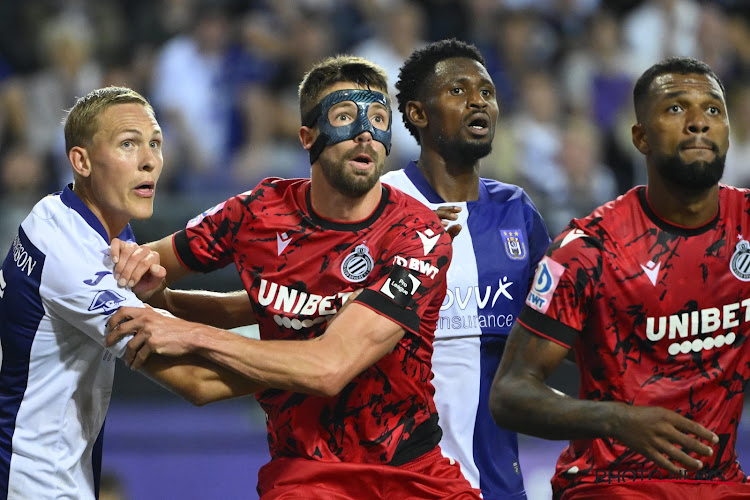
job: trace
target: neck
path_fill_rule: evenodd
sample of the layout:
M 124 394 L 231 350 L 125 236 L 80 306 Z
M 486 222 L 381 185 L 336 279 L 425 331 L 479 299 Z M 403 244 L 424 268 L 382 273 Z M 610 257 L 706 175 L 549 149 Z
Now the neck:
M 445 158 L 433 150 L 423 147 L 417 165 L 427 181 L 436 192 L 447 202 L 456 202 L 475 201 L 479 199 L 479 161 L 467 162 L 453 161 Z
M 663 219 L 673 224 L 685 227 L 699 227 L 709 222 L 716 216 L 719 206 L 719 189 L 718 184 L 707 189 L 693 190 L 673 185 L 656 176 L 650 176 L 647 187 L 647 198 L 653 210 Z
M 318 215 L 326 219 L 342 222 L 355 222 L 364 220 L 372 214 L 380 202 L 382 195 L 382 190 L 380 180 L 365 195 L 354 198 L 344 195 L 328 183 L 319 168 L 313 168 L 311 176 L 311 199 L 312 207 Z
M 78 183 L 74 183 L 73 191 L 98 219 L 101 223 L 107 233 L 110 242 L 115 237 L 119 235 L 125 228 L 129 221 L 113 221 L 111 217 L 107 217 L 101 208 L 94 202 L 94 198 L 90 196 L 88 190 L 84 188 Z

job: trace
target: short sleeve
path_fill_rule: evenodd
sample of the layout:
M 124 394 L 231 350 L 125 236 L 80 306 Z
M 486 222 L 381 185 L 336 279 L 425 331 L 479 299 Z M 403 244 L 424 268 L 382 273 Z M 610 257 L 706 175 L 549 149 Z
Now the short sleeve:
M 104 347 L 105 340 L 108 334 L 107 321 L 122 306 L 144 307 L 143 302 L 138 299 L 129 288 L 119 287 L 112 274 L 114 266 L 107 255 L 98 260 L 92 259 L 90 255 L 84 255 L 80 257 L 85 260 L 74 275 L 51 271 L 60 267 L 53 264 L 45 273 L 42 282 L 41 296 L 45 307 L 53 318 L 59 318 L 85 334 Z M 132 336 L 127 336 L 108 350 L 118 357 L 123 357 L 125 346 Z
M 438 311 L 446 289 L 445 277 L 452 257 L 452 243 L 449 234 L 445 231 L 437 218 L 415 217 L 412 221 L 402 225 L 394 224 L 392 232 L 386 237 L 389 244 L 383 254 L 384 264 L 362 292 L 355 300 L 398 323 L 407 330 L 419 333 L 421 320 L 430 306 L 437 304 L 434 313 Z
M 547 253 L 538 264 L 532 285 L 526 299 L 526 306 L 519 316 L 518 321 L 530 330 L 570 348 L 577 335 L 585 329 L 600 280 L 602 269 L 602 256 L 598 241 L 579 229 L 572 227 L 567 231 L 563 232 L 550 246 Z
M 174 234 L 173 243 L 176 254 L 185 267 L 193 271 L 207 273 L 225 267 L 233 261 L 235 237 L 248 213 L 248 206 L 243 202 L 251 193 L 247 192 L 229 199 L 215 206 L 190 220 L 184 229 Z

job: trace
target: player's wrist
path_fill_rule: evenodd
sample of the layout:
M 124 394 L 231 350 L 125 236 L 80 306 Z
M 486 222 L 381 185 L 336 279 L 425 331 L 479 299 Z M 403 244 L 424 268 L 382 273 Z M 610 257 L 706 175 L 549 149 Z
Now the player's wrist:
M 172 304 L 170 298 L 170 290 L 164 282 L 147 300 L 148 304 L 153 307 L 163 309 L 168 311 L 173 314 L 175 314 L 172 308 Z

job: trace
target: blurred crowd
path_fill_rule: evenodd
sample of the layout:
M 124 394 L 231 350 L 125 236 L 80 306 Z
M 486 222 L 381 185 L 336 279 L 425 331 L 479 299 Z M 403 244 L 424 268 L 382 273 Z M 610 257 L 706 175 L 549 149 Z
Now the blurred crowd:
M 724 182 L 750 187 L 750 1 L 737 0 L 211 0 L 32 0 L 24 2 L 0 1 L 0 201 L 13 200 L 20 213 L 46 193 L 56 191 L 72 179 L 64 149 L 61 119 L 76 97 L 103 85 L 124 85 L 136 89 L 152 101 L 165 134 L 165 167 L 159 191 L 184 199 L 211 194 L 218 200 L 251 187 L 265 176 L 308 177 L 310 162 L 297 137 L 300 122 L 296 88 L 305 70 L 325 56 L 343 52 L 361 55 L 385 67 L 394 85 L 401 63 L 412 50 L 431 40 L 454 37 L 473 42 L 481 49 L 498 90 L 502 114 L 492 155 L 483 161 L 482 175 L 525 186 L 555 234 L 573 217 L 585 215 L 594 207 L 644 181 L 645 170 L 630 140 L 633 82 L 653 62 L 670 55 L 691 55 L 709 63 L 727 86 L 732 134 Z M 398 168 L 418 156 L 418 148 L 395 110 L 393 148 L 386 167 Z

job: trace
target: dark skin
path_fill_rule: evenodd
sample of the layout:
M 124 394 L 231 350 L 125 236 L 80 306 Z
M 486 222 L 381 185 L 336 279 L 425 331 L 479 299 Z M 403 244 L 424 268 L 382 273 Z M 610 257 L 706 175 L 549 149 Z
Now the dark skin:
M 407 102 L 406 115 L 419 132 L 421 150 L 417 165 L 433 189 L 447 202 L 475 201 L 479 199 L 479 157 L 463 154 L 458 144 L 487 148 L 487 153 L 492 142 L 499 113 L 494 84 L 486 70 L 479 62 L 469 58 L 451 58 L 438 62 L 433 72 L 428 78 L 419 100 Z M 461 230 L 460 225 L 447 226 L 447 221 L 456 220 L 461 207 L 445 206 L 436 211 L 453 238 Z
M 554 391 L 544 382 L 567 355 L 568 349 L 531 332 L 517 322 L 511 332 L 506 349 L 491 388 L 490 409 L 497 423 L 506 428 L 548 439 L 574 439 L 613 438 L 665 469 L 676 473 L 683 468 L 698 469 L 703 467 L 702 461 L 688 456 L 681 448 L 709 458 L 713 453 L 711 446 L 718 443 L 718 436 L 701 425 L 666 408 L 629 405 L 621 402 L 590 401 L 571 398 Z M 665 220 L 687 227 L 697 227 L 711 220 L 718 211 L 718 184 L 703 188 L 684 188 L 661 174 L 657 160 L 660 156 L 677 154 L 685 163 L 710 162 L 718 155 L 725 155 L 729 145 L 729 126 L 723 94 L 717 82 L 703 75 L 665 74 L 655 79 L 649 89 L 649 95 L 637 110 L 638 122 L 632 129 L 633 144 L 646 158 L 648 172 L 647 195 L 652 208 Z

